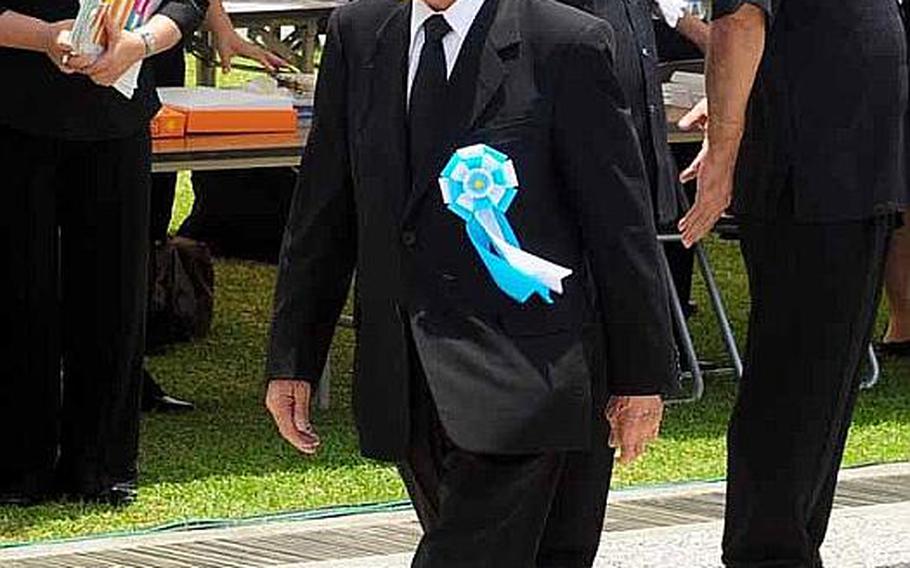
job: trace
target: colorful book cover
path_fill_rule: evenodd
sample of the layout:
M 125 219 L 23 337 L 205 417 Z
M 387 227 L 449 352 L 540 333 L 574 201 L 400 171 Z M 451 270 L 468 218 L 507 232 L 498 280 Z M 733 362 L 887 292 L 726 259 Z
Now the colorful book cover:
M 92 57 L 98 57 L 104 52 L 106 43 L 105 32 L 105 18 L 113 18 L 115 26 L 127 30 L 134 30 L 148 21 L 161 5 L 162 0 L 81 0 L 79 10 L 70 36 L 74 52 Z M 130 68 L 113 86 L 126 97 L 131 98 L 137 86 L 141 62 Z

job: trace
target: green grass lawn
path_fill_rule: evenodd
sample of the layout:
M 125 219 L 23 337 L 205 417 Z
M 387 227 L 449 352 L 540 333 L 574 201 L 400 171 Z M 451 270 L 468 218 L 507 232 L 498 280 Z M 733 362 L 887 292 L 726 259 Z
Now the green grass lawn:
M 262 406 L 263 388 L 262 372 L 274 274 L 273 267 L 244 262 L 220 261 L 216 267 L 216 314 L 212 333 L 206 340 L 180 346 L 151 360 L 151 369 L 170 393 L 193 400 L 199 409 L 187 415 L 146 415 L 142 431 L 140 495 L 136 504 L 126 508 L 56 504 L 27 508 L 0 508 L 0 544 L 87 535 L 111 531 L 134 530 L 172 522 L 212 518 L 235 518 L 337 505 L 402 500 L 405 492 L 392 467 L 359 458 L 349 403 L 352 333 L 340 329 L 331 352 L 334 372 L 332 410 L 316 413 L 315 420 L 324 441 L 322 453 L 316 459 L 304 459 L 280 440 Z M 721 478 L 725 470 L 725 424 L 734 399 L 735 385 L 728 376 L 709 379 L 705 398 L 698 403 L 669 407 L 662 438 L 637 465 L 617 469 L 615 487 Z M 910 459 L 910 362 L 886 361 L 882 384 L 861 396 L 846 456 L 848 466 Z M 712 240 L 709 251 L 741 341 L 748 307 L 747 292 L 737 245 Z M 719 361 L 723 357 L 719 338 L 713 332 L 706 298 L 698 282 L 696 299 L 703 309 L 693 322 L 697 343 L 705 356 Z M 191 203 L 188 175 L 181 175 L 175 225 L 187 214 Z

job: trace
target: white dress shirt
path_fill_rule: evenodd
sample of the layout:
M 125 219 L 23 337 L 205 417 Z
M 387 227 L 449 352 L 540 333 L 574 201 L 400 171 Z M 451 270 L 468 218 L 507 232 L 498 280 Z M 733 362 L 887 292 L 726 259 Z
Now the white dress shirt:
M 441 14 L 452 29 L 442 40 L 446 59 L 447 77 L 451 76 L 463 44 L 473 23 L 485 0 L 456 0 L 447 10 L 440 12 L 435 11 L 422 0 L 412 0 L 409 60 L 407 94 L 409 103 L 413 83 L 416 75 L 423 46 L 425 41 L 424 22 L 435 14 Z

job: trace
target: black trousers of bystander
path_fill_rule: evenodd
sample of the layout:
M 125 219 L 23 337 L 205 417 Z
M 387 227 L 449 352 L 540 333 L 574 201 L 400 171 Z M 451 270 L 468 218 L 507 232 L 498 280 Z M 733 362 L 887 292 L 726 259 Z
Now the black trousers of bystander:
M 40 495 L 48 490 L 55 477 L 62 490 L 90 497 L 109 490 L 112 485 L 135 479 L 139 420 L 139 386 L 143 349 L 147 270 L 150 144 L 146 130 L 126 139 L 98 141 L 69 141 L 39 137 L 0 125 L 0 166 L 4 206 L 0 221 L 0 320 L 8 332 L 0 347 L 4 370 L 0 383 L 0 494 Z
M 723 542 L 725 563 L 732 567 L 821 567 L 819 551 L 828 526 L 838 473 L 860 382 L 861 366 L 871 335 L 881 287 L 885 254 L 896 220 L 894 216 L 851 222 L 809 224 L 795 222 L 786 214 L 775 221 L 743 221 L 741 243 L 748 273 L 752 300 L 744 375 L 729 429 L 729 456 L 726 528 Z

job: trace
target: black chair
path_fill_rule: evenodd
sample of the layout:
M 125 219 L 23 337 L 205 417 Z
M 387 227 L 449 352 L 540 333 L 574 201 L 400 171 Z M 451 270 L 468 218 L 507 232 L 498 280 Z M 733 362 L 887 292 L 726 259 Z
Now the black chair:
M 671 312 L 686 362 L 689 370 L 683 373 L 681 377 L 691 379 L 693 383 L 691 394 L 682 398 L 674 399 L 674 402 L 690 402 L 699 400 L 704 395 L 704 377 L 708 371 L 704 370 L 698 356 L 682 304 L 675 286 L 669 262 L 663 246 L 660 246 L 660 260 L 668 286 L 671 305 Z M 710 373 L 722 373 L 733 372 L 737 379 L 741 378 L 743 370 L 742 362 L 730 320 L 706 250 L 700 242 L 693 246 L 696 264 L 699 268 L 717 323 L 717 327 L 730 361 L 730 367 L 712 369 Z M 662 230 L 658 235 L 659 243 L 681 242 L 681 236 L 678 231 Z M 681 185 L 677 184 L 677 197 L 682 211 L 688 210 L 689 204 Z

